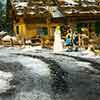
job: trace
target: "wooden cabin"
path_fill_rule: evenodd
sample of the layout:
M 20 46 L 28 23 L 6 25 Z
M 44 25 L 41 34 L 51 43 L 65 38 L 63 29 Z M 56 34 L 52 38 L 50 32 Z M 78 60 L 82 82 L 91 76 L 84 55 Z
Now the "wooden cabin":
M 36 1 L 37 0 L 30 1 L 32 0 L 28 1 L 28 0 L 21 2 L 20 3 L 15 0 L 12 2 L 13 10 L 13 29 L 15 34 L 16 32 L 16 36 L 20 39 L 23 39 L 28 40 L 38 37 L 49 38 L 53 37 L 53 35 L 55 28 L 58 24 L 62 24 L 62 21 L 63 15 L 56 5 L 54 1 L 52 0 L 49 1 L 49 4 L 48 4 L 42 0 Z
M 18 39 L 23 40 L 23 39 L 28 40 L 32 39 L 33 38 L 39 37 L 40 38 L 52 38 L 55 30 L 55 28 L 58 24 L 62 25 L 63 24 L 67 25 L 70 24 L 72 28 L 73 31 L 77 31 L 79 32 L 83 31 L 81 30 L 84 25 L 89 29 L 95 31 L 98 35 L 100 32 L 100 27 L 99 29 L 100 23 L 100 9 L 99 5 L 94 1 L 96 0 L 92 0 L 92 2 L 89 1 L 91 0 L 82 0 L 81 4 L 77 1 L 79 0 L 74 1 L 74 0 L 38 0 L 21 0 L 19 3 L 17 0 L 13 0 L 12 3 L 12 12 L 13 12 L 11 16 L 13 16 L 12 20 L 13 22 L 13 28 L 14 32 L 18 38 Z M 87 35 L 90 37 L 90 34 Z

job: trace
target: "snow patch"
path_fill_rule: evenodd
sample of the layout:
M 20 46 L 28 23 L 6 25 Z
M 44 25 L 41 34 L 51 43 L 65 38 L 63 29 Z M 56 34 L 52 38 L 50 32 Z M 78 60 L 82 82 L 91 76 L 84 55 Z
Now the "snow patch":
M 7 57 L 12 54 L 9 53 L 16 53 L 20 51 L 20 49 L 15 47 L 1 47 L 0 50 L 0 56 L 7 56 Z
M 50 95 L 49 94 L 42 91 L 35 90 L 31 92 L 22 92 L 17 95 L 15 99 L 16 100 L 52 100 Z
M 19 6 L 27 7 L 28 3 L 29 2 L 19 2 L 14 6 L 17 7 L 21 7 Z
M 74 5 L 78 5 L 78 3 L 77 3 L 72 0 L 58 0 L 60 1 L 64 1 L 66 3 Z
M 6 92 L 7 90 L 11 88 L 10 83 L 9 83 L 12 79 L 13 78 L 13 74 L 9 72 L 6 72 L 0 71 L 0 93 Z
M 98 71 L 98 70 L 94 68 L 89 64 L 92 64 L 88 62 L 76 61 L 78 62 L 74 62 L 79 66 L 82 67 L 87 68 L 93 71 Z
M 50 69 L 48 68 L 48 64 L 45 63 L 38 59 L 34 59 L 30 57 L 18 56 L 20 57 L 17 57 L 16 61 L 20 62 L 23 66 L 25 66 L 30 69 L 33 73 L 35 73 L 41 76 L 49 76 L 50 74 Z
M 6 80 L 11 79 L 12 79 L 13 75 L 11 72 L 6 72 L 0 71 L 0 80 L 1 78 Z
M 22 65 L 27 67 L 27 68 L 31 69 L 32 72 L 35 73 L 39 74 L 41 76 L 49 76 L 50 74 L 50 69 L 48 68 L 48 64 L 47 64 L 42 61 L 38 59 L 30 58 L 32 57 L 19 56 L 15 55 L 11 55 L 11 53 L 21 53 L 19 52 L 27 54 L 27 52 L 30 52 L 32 54 L 34 53 L 30 51 L 34 51 L 38 49 L 42 49 L 39 47 L 34 47 L 21 49 L 15 48 L 10 48 L 12 47 L 9 48 L 4 48 L 0 49 L 0 56 L 1 56 L 0 60 L 7 62 L 13 62 L 11 63 L 18 62 L 22 64 Z
M 64 54 L 66 54 L 70 56 L 80 57 L 83 58 L 87 58 L 85 59 L 89 58 L 91 59 L 91 58 L 95 60 L 98 59 L 100 59 L 100 56 L 96 56 L 94 52 L 82 49 L 77 52 L 74 51 L 70 52 L 64 52 Z M 66 51 L 66 50 L 67 49 L 63 50 Z
M 41 50 L 43 48 L 40 46 L 36 46 L 32 47 L 26 47 L 21 50 L 22 52 L 31 51 Z

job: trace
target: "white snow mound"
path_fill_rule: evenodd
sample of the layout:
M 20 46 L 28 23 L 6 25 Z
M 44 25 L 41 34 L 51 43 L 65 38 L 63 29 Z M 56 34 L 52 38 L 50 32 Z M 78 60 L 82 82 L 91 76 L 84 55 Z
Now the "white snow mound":
M 13 74 L 9 72 L 6 72 L 0 71 L 0 93 L 6 92 L 7 90 L 11 88 L 9 81 L 12 80 L 13 76 Z

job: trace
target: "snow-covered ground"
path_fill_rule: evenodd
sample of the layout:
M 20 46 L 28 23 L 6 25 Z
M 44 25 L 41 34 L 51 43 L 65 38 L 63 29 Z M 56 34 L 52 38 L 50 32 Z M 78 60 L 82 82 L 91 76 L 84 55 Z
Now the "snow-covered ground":
M 51 50 L 47 49 L 43 49 L 39 46 L 35 47 L 26 47 L 22 48 L 10 47 L 9 48 L 5 47 L 1 47 L 0 50 L 0 56 L 3 56 L 0 60 L 4 59 L 2 60 L 4 60 L 6 56 L 7 60 L 5 61 L 11 61 L 9 62 L 13 61 L 11 62 L 16 62 L 16 61 L 22 64 L 23 65 L 29 66 L 33 66 L 32 63 L 33 61 L 35 65 L 37 62 L 41 62 L 40 63 L 40 64 L 38 63 L 36 66 L 40 67 L 38 68 L 43 70 L 45 69 L 41 68 L 41 64 L 42 66 L 44 64 L 40 61 L 39 60 L 28 57 L 19 56 L 13 55 L 16 54 L 28 54 L 33 55 L 44 56 L 48 58 L 50 57 L 54 57 L 54 54 L 52 50 L 50 49 Z M 82 49 L 77 52 L 74 51 L 70 52 L 66 52 L 66 50 L 63 52 L 59 53 L 60 55 L 64 55 L 63 54 L 67 56 L 67 55 L 69 56 L 83 58 L 89 60 L 91 60 L 100 64 L 100 56 L 95 55 L 93 52 L 86 50 Z M 34 70 L 37 72 L 35 68 L 34 66 Z M 44 72 L 46 71 L 42 71 L 40 72 Z M 9 57 L 10 55 L 10 59 Z M 46 66 L 48 66 L 47 64 Z
M 13 55 L 18 53 L 19 54 L 28 54 L 33 55 L 44 56 L 48 58 L 51 56 L 52 57 L 54 55 L 53 50 L 49 49 L 42 49 L 41 46 L 36 46 L 38 47 L 28 47 L 20 48 L 16 47 L 18 48 L 14 47 L 8 47 L 10 48 L 5 47 L 1 47 L 0 50 L 0 56 L 5 56 L 7 58 L 6 62 L 7 60 L 12 61 L 17 61 L 25 65 L 26 65 L 30 66 L 28 65 L 29 63 L 31 67 L 32 66 L 33 58 L 26 57 L 20 56 L 15 57 L 17 56 Z M 65 52 L 58 53 L 62 55 L 63 54 L 67 56 L 67 55 L 70 56 L 83 58 L 89 60 L 89 59 L 95 62 L 100 63 L 100 56 L 95 55 L 93 52 L 87 50 L 81 49 L 77 52 L 74 51 L 70 52 L 66 52 L 66 50 L 63 51 Z M 35 59 L 34 60 L 35 65 L 37 62 L 41 62 L 42 61 L 39 61 Z M 41 64 L 43 63 L 40 63 L 40 65 L 38 63 L 38 66 L 43 65 Z M 13 56 L 12 58 L 8 59 L 10 57 L 8 56 Z M 15 58 L 17 59 L 14 59 Z
M 3 66 L 3 64 L 7 63 L 14 63 L 18 62 L 19 63 L 26 69 L 27 69 L 28 73 L 32 74 L 35 77 L 33 78 L 38 77 L 36 78 L 43 77 L 49 77 L 50 75 L 50 69 L 48 68 L 48 64 L 47 64 L 44 62 L 38 59 L 34 58 L 34 59 L 30 57 L 27 57 L 19 55 L 19 56 L 12 54 L 13 53 L 17 53 L 21 52 L 25 53 L 25 50 L 26 52 L 28 48 L 23 48 L 25 49 L 19 48 L 7 48 L 3 47 L 1 48 L 0 49 L 0 60 L 1 64 L 3 62 L 2 66 L 0 65 L 2 68 Z M 12 76 L 17 73 L 15 72 L 10 72 L 10 69 L 9 72 L 6 72 L 2 71 L 6 69 L 4 69 L 2 70 L 0 70 L 0 94 L 5 92 L 15 86 L 10 86 L 10 81 L 13 80 L 14 77 Z M 20 100 L 17 98 L 19 97 L 21 100 L 25 100 L 20 98 L 24 98 L 24 97 L 22 97 L 23 92 L 19 94 L 18 93 L 18 97 L 17 96 L 15 100 Z M 41 95 L 45 95 L 43 98 L 45 98 L 46 95 L 45 93 L 43 93 L 40 89 L 39 92 L 38 90 L 36 94 L 35 92 L 35 96 L 38 92 Z M 32 48 L 29 49 L 29 52 L 34 51 L 38 48 L 34 47 L 34 49 Z M 9 70 L 9 66 L 12 66 L 9 64 L 8 67 Z M 38 79 L 34 79 L 37 81 L 38 81 Z M 38 49 L 41 49 L 39 46 Z M 26 93 L 24 93 L 24 96 L 25 96 Z M 23 75 L 21 76 L 25 77 Z M 27 95 L 29 95 L 28 92 Z M 18 66 L 20 65 L 15 65 Z M 24 75 L 25 73 L 23 72 Z M 24 99 L 27 100 L 29 99 Z M 1 67 L 0 69 L 2 69 Z M 39 84 L 38 82 L 37 84 Z M 38 98 L 37 96 L 36 98 Z M 21 94 L 21 97 L 20 96 Z
M 11 88 L 9 81 L 11 81 L 13 78 L 13 74 L 10 72 L 8 72 L 0 71 L 0 93 L 7 92 L 5 91 Z
M 17 67 L 19 67 L 18 63 L 19 65 L 20 63 L 24 70 L 20 70 L 13 72 L 9 70 L 10 71 L 5 71 L 0 69 L 0 94 L 4 92 L 5 92 L 11 88 L 13 87 L 11 86 L 10 87 L 10 82 L 14 77 L 16 73 L 18 80 L 20 80 L 21 84 L 21 88 L 20 86 L 18 86 L 18 89 L 22 88 L 21 89 L 20 92 L 18 92 L 13 100 L 48 100 L 54 100 L 51 98 L 51 94 L 47 91 L 51 91 L 50 86 L 51 71 L 49 62 L 43 61 L 41 58 L 41 56 L 48 60 L 49 61 L 55 62 L 65 71 L 69 73 L 73 76 L 77 77 L 76 74 L 77 73 L 79 74 L 78 78 L 80 78 L 81 72 L 80 74 L 80 70 L 84 72 L 84 69 L 87 69 L 94 72 L 99 72 L 99 70 L 95 69 L 92 65 L 91 67 L 91 62 L 87 62 L 79 61 L 76 59 L 72 57 L 68 57 L 67 55 L 77 57 L 88 59 L 91 59 L 98 62 L 96 63 L 99 63 L 100 61 L 100 56 L 96 56 L 93 52 L 89 52 L 83 49 L 77 52 L 65 52 L 67 51 L 62 52 L 58 55 L 57 55 L 50 49 L 43 49 L 40 46 L 36 47 L 27 47 L 23 48 L 15 47 L 0 47 L 0 62 L 7 63 L 16 63 L 17 61 Z M 30 86 L 32 89 L 32 91 L 26 91 L 27 87 L 29 88 Z M 31 57 L 29 56 L 23 56 L 26 55 L 31 55 Z M 71 100 L 77 100 L 75 99 L 68 99 Z M 38 58 L 36 58 L 32 56 L 36 56 Z M 66 76 L 62 76 L 65 78 L 66 78 Z M 10 65 L 7 67 L 10 68 Z M 65 99 L 60 99 L 63 100 L 67 100 Z M 16 86 L 13 86 L 14 87 L 16 88 Z M 14 69 L 17 70 L 17 68 Z M 0 99 L 0 100 L 4 100 L 2 99 Z M 16 55 L 19 54 L 21 55 Z M 67 56 L 62 56 L 65 55 Z M 40 60 L 39 58 L 40 55 Z M 34 86 L 34 90 L 33 88 Z M 9 98 L 8 100 L 10 100 Z M 32 85 L 29 85 L 30 84 Z
M 81 49 L 77 52 L 73 51 L 71 52 L 67 52 L 65 48 L 64 52 L 61 52 L 61 54 L 68 54 L 68 55 L 80 57 L 85 58 L 91 58 L 98 59 L 96 58 L 100 59 L 100 56 L 95 55 L 95 53 L 94 52 L 83 49 Z M 45 50 L 47 49 L 43 49 L 39 46 L 37 47 L 27 47 L 22 49 L 21 52 L 27 52 L 25 53 L 30 52 L 34 51 L 32 52 L 37 51 L 38 51 L 38 50 L 50 53 L 53 53 L 53 50 L 47 50 L 49 49 Z
M 19 62 L 20 63 L 24 66 L 25 66 L 31 70 L 31 72 L 37 74 L 41 76 L 46 76 L 47 78 L 50 74 L 50 71 L 47 64 L 38 59 L 35 59 L 34 57 L 34 59 L 30 57 L 27 57 L 20 56 L 16 57 L 15 61 Z

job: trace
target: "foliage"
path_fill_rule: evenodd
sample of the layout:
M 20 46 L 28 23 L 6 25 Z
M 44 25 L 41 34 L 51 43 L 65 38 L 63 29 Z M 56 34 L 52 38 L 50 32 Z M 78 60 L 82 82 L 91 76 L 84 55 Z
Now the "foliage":
M 4 26 L 5 20 L 5 19 L 4 13 L 5 15 L 4 11 L 5 12 L 3 8 L 4 6 L 0 1 L 0 32 L 3 28 L 4 30 L 5 24 Z
M 10 0 L 7 0 L 6 7 L 6 29 L 9 33 L 12 29 L 10 28 L 12 27 L 11 25 L 12 23 L 11 24 L 12 20 L 11 22 L 12 19 L 11 18 L 10 11 L 12 7 L 11 4 Z

